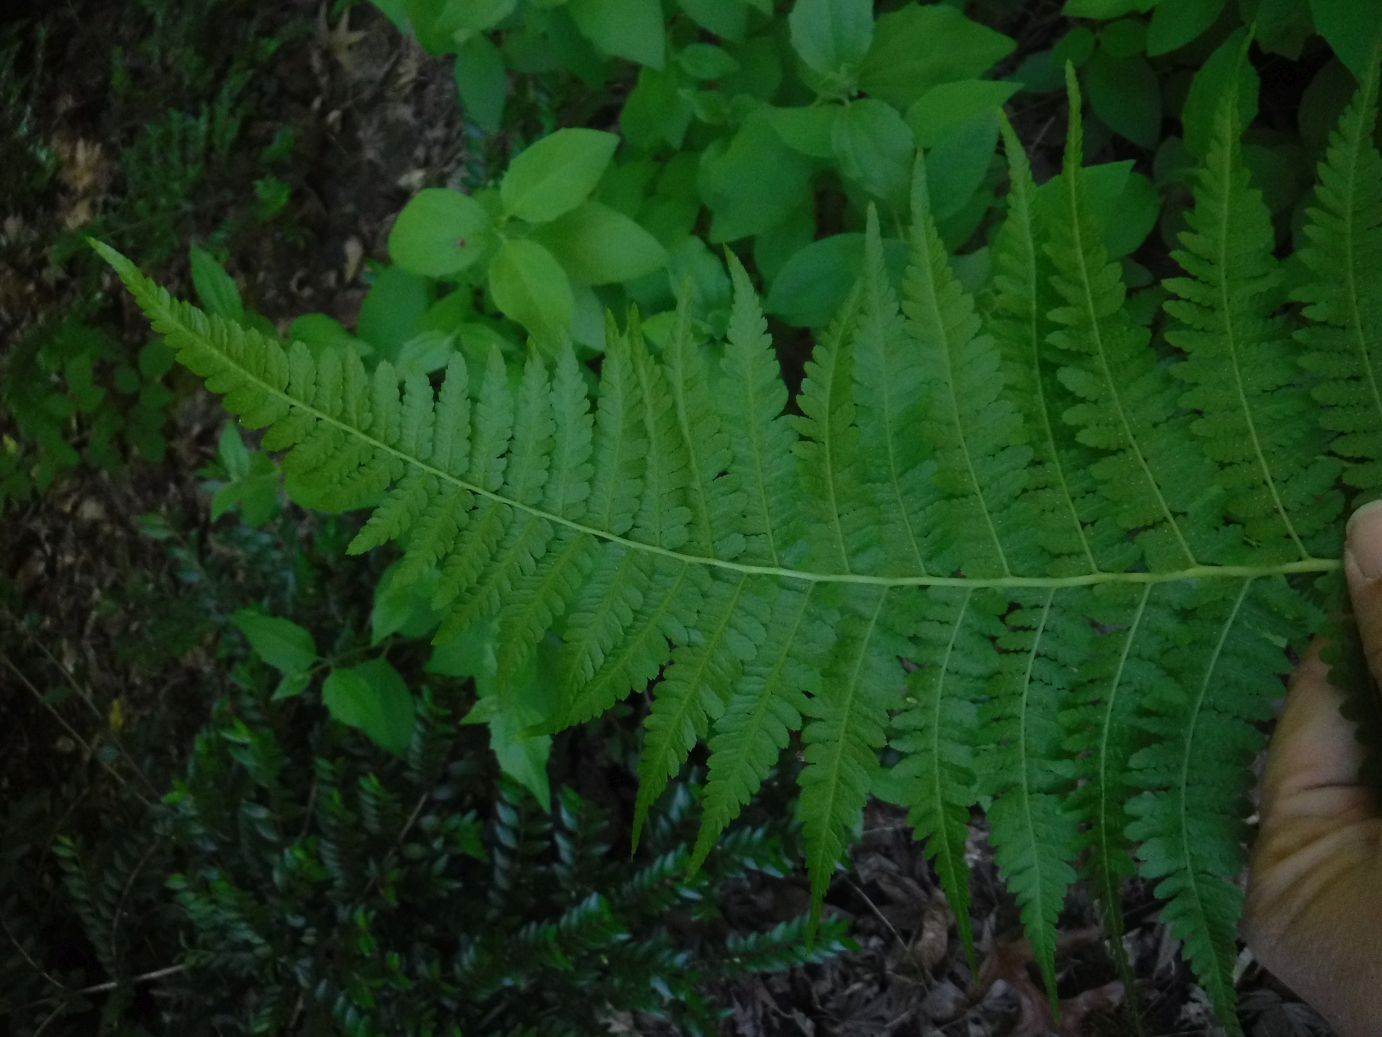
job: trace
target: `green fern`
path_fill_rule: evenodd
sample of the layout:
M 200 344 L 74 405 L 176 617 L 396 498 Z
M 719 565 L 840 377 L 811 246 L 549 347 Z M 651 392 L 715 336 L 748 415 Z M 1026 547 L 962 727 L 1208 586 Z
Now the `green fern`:
M 514 673 L 545 636 L 560 638 L 562 726 L 594 718 L 631 693 L 651 689 L 634 839 L 657 798 L 699 743 L 709 747 L 701 836 L 687 864 L 701 865 L 799 730 L 804 755 L 799 806 L 815 912 L 819 910 L 881 775 L 879 753 L 890 741 L 898 787 L 972 949 L 965 841 L 972 808 L 986 801 L 995 851 L 1053 995 L 1057 919 L 1078 875 L 1103 902 L 1114 943 L 1120 943 L 1119 884 L 1138 867 L 1166 902 L 1165 916 L 1231 1032 L 1236 921 L 1250 762 L 1287 660 L 1282 648 L 1316 618 L 1309 576 L 1336 572 L 1343 481 L 1364 493 L 1382 488 L 1373 383 L 1382 378 L 1382 221 L 1374 70 L 1331 143 L 1303 257 L 1314 282 L 1293 288 L 1304 315 L 1282 315 L 1285 284 L 1265 210 L 1243 164 L 1231 98 L 1218 118 L 1182 241 L 1165 343 L 1131 316 L 1120 265 L 1108 256 L 1086 201 L 1079 98 L 1074 83 L 1064 169 L 1040 198 L 1014 133 L 1003 127 L 1012 181 L 991 282 L 975 297 L 957 280 L 931 217 L 924 162 L 913 179 L 909 266 L 899 294 L 887 278 L 878 218 L 867 216 L 864 275 L 811 354 L 794 413 L 748 272 L 730 255 L 733 303 L 725 342 L 700 342 L 684 311 L 656 356 L 635 319 L 609 328 L 594 409 L 570 349 L 551 366 L 532 353 L 514 386 L 496 353 L 479 372 L 455 357 L 438 388 L 344 353 L 283 344 L 173 300 L 109 247 L 97 245 L 179 357 L 284 459 L 289 473 L 331 507 L 372 507 L 353 552 L 400 540 L 409 577 L 437 568 L 444 633 L 497 614 L 502 673 Z

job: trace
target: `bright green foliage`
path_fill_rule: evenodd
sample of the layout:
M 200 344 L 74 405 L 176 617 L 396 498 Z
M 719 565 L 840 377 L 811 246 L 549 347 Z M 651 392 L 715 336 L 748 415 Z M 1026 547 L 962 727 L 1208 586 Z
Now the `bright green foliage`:
M 1321 458 L 1326 442 L 1309 414 L 1315 407 L 1299 377 L 1296 348 L 1279 316 L 1283 278 L 1273 254 L 1274 236 L 1267 207 L 1250 181 L 1238 141 L 1236 97 L 1232 91 L 1222 102 L 1209 152 L 1205 156 L 1187 232 L 1174 258 L 1189 276 L 1168 279 L 1165 286 L 1179 297 L 1165 306 L 1177 323 L 1167 337 L 1189 357 L 1175 372 L 1192 385 L 1181 403 L 1201 416 L 1191 426 L 1204 440 L 1206 453 L 1217 463 L 1229 510 L 1264 555 L 1274 549 L 1282 558 L 1303 557 L 1321 548 L 1332 508 L 1315 508 L 1314 501 L 1332 496 L 1338 466 Z
M 399 539 L 407 579 L 440 573 L 433 603 L 446 612 L 441 638 L 492 614 L 510 673 L 548 637 L 556 647 L 561 726 L 592 719 L 631 693 L 651 689 L 636 826 L 647 827 L 655 799 L 700 742 L 710 747 L 702 833 L 691 863 L 703 862 L 799 729 L 803 751 L 799 808 L 816 915 L 879 782 L 902 796 L 971 944 L 964 845 L 971 808 L 985 802 L 996 856 L 1053 993 L 1057 921 L 1072 882 L 1087 878 L 1119 936 L 1118 892 L 1134 853 L 1230 1030 L 1244 793 L 1291 639 L 1309 628 L 1316 599 L 1292 581 L 1335 571 L 1343 494 L 1332 491 L 1334 468 L 1307 463 L 1329 432 L 1355 489 L 1382 489 L 1352 408 L 1378 362 L 1364 258 L 1376 249 L 1371 146 L 1375 77 L 1349 111 L 1325 169 L 1307 265 L 1355 272 L 1307 290 L 1306 320 L 1278 314 L 1282 285 L 1259 197 L 1242 167 L 1233 97 L 1226 99 L 1201 171 L 1171 293 L 1169 345 L 1156 341 L 1136 313 L 1091 209 L 1074 78 L 1065 168 L 1039 193 L 1014 135 L 1005 128 L 1012 182 L 990 281 L 972 294 L 956 274 L 931 211 L 924 162 L 913 173 L 907 270 L 898 293 L 889 280 L 877 216 L 869 217 L 860 278 L 812 352 L 793 411 L 749 274 L 730 256 L 733 298 L 724 341 L 703 344 L 684 311 L 656 356 L 636 316 L 608 327 L 594 411 L 569 348 L 551 366 L 535 351 L 512 373 L 493 351 L 481 371 L 454 357 L 438 389 L 381 361 L 371 375 L 354 352 L 290 347 L 172 300 L 119 255 L 98 245 L 171 346 L 305 483 L 337 507 L 374 507 L 355 549 Z M 1307 328 L 1306 365 L 1293 368 L 1292 333 Z M 1299 385 L 1327 403 L 1320 426 Z

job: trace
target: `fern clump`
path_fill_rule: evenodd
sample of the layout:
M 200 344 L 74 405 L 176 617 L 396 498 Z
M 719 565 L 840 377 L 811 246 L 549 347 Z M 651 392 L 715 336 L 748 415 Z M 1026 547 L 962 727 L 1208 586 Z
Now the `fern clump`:
M 876 789 L 900 789 L 970 944 L 964 841 L 971 810 L 985 802 L 997 856 L 1053 993 L 1057 919 L 1070 886 L 1082 877 L 1103 900 L 1117 945 L 1119 883 L 1136 871 L 1155 881 L 1172 928 L 1229 1024 L 1250 762 L 1288 660 L 1283 648 L 1311 629 L 1336 572 L 1345 486 L 1367 494 L 1382 486 L 1377 398 L 1382 212 L 1377 194 L 1376 71 L 1336 131 L 1306 231 L 1308 284 L 1287 284 L 1264 205 L 1243 164 L 1233 98 L 1226 100 L 1205 155 L 1163 322 L 1140 322 L 1086 200 L 1079 99 L 1074 84 L 1064 169 L 1039 190 L 1013 132 L 1004 127 L 1011 183 L 989 284 L 973 295 L 954 273 L 931 211 L 923 161 L 912 180 L 908 267 L 899 287 L 888 279 L 879 221 L 869 213 L 863 277 L 816 345 L 792 402 L 747 272 L 730 256 L 734 301 L 724 341 L 705 341 L 685 314 L 656 352 L 635 319 L 610 329 L 593 403 L 573 350 L 549 363 L 534 351 L 515 379 L 495 352 L 480 371 L 454 357 L 438 387 L 343 351 L 284 344 L 171 299 L 114 251 L 98 246 L 183 362 L 202 377 L 326 507 L 374 509 L 351 550 L 399 541 L 408 575 L 438 571 L 443 638 L 481 618 L 497 615 L 502 672 L 514 673 L 546 636 L 560 638 L 563 726 L 590 720 L 632 692 L 650 693 L 635 828 L 698 743 L 709 747 L 699 865 L 799 731 L 802 749 L 800 813 L 816 912 Z

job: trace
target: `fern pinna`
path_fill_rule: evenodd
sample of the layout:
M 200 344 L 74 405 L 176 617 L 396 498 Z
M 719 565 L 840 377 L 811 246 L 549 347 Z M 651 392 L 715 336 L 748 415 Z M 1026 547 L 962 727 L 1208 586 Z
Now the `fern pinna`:
M 975 296 L 956 278 L 932 217 L 922 162 L 912 189 L 909 265 L 899 287 L 889 280 L 878 219 L 869 213 L 864 274 L 814 349 L 793 407 L 748 273 L 730 256 L 734 298 L 725 342 L 704 342 L 685 313 L 656 353 L 635 320 L 609 329 L 595 406 L 570 348 L 550 363 L 535 351 L 513 376 L 496 351 L 480 371 L 454 357 L 439 387 L 381 362 L 369 373 L 354 352 L 283 344 L 173 300 L 113 250 L 98 245 L 162 335 L 285 464 L 329 508 L 374 507 L 351 549 L 357 553 L 397 539 L 414 578 L 438 567 L 442 636 L 497 614 L 502 672 L 514 673 L 549 634 L 561 639 L 565 725 L 592 719 L 632 692 L 650 693 L 636 826 L 699 742 L 709 746 L 703 827 L 692 865 L 701 862 L 800 731 L 800 815 L 817 911 L 875 788 L 899 789 L 971 945 L 964 843 L 973 808 L 985 803 L 997 856 L 1052 992 L 1057 920 L 1070 886 L 1082 877 L 1102 900 L 1117 948 L 1119 882 L 1137 872 L 1155 881 L 1168 922 L 1229 1027 L 1251 760 L 1289 660 L 1283 646 L 1308 632 L 1335 580 L 1344 492 L 1377 490 L 1382 449 L 1382 204 L 1375 147 L 1376 71 L 1335 132 L 1305 231 L 1307 284 L 1291 286 L 1275 256 L 1269 214 L 1242 161 L 1236 103 L 1224 103 L 1200 172 L 1162 322 L 1139 322 L 1087 203 L 1076 87 L 1063 171 L 1038 190 L 1017 138 L 1005 127 L 1011 186 L 987 285 Z

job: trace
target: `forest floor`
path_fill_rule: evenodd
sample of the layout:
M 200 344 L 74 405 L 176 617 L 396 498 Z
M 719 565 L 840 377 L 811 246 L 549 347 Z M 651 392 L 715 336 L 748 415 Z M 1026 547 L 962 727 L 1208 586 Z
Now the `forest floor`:
M 0 800 L 48 789 L 59 821 L 79 829 L 113 792 L 104 766 L 140 731 L 157 732 L 161 757 L 174 769 L 208 714 L 207 648 L 177 610 L 178 572 L 218 549 L 200 472 L 214 457 L 221 418 L 206 397 L 179 384 L 169 416 L 166 457 L 113 470 L 68 472 L 45 492 L 9 508 L 0 531 L 1 634 L 0 718 L 7 748 L 0 761 Z M 422 185 L 464 182 L 469 137 L 457 111 L 451 74 L 366 7 L 332 20 L 311 0 L 292 0 L 258 23 L 253 33 L 280 41 L 272 54 L 256 57 L 231 162 L 211 156 L 169 214 L 154 207 L 149 218 L 166 222 L 156 273 L 177 291 L 188 289 L 184 240 L 220 240 L 249 306 L 281 324 L 309 309 L 330 313 L 350 326 L 365 291 L 368 257 L 381 257 L 391 218 Z M 1129 997 L 1089 903 L 1075 897 L 1062 917 L 1058 1017 L 1044 993 L 978 822 L 970 840 L 978 962 L 971 967 L 933 873 L 899 810 L 875 804 L 850 869 L 837 877 L 827 907 L 848 917 L 858 950 L 822 965 L 742 981 L 716 994 L 732 1010 L 723 1032 L 738 1035 L 923 1035 L 1006 1037 L 1134 1033 L 1126 1012 L 1135 1000 L 1147 1034 L 1163 1037 L 1211 1033 L 1207 1001 L 1192 980 L 1145 884 L 1129 885 L 1126 948 L 1138 983 Z M 69 311 L 92 308 L 126 350 L 143 341 L 136 322 L 100 297 L 110 284 L 69 254 L 71 237 L 94 224 L 126 248 L 118 221 L 101 223 L 135 189 L 127 159 L 138 110 L 99 98 L 110 47 L 140 48 L 110 4 L 51 13 L 44 86 L 8 145 L 53 174 L 0 200 L 0 348 L 8 351 Z M 1292 1037 L 1328 1031 L 1245 954 L 1239 984 L 1244 1028 L 1255 1037 Z M 762 879 L 745 892 L 769 921 L 781 915 L 781 902 L 804 899 L 804 876 Z M 270 219 L 240 218 L 255 182 L 271 173 L 287 184 L 292 201 Z M 262 154 L 285 127 L 295 138 L 291 170 L 266 171 Z M 148 535 L 147 515 L 163 516 L 180 550 Z M 611 1032 L 647 1033 L 639 1019 L 611 1019 Z M 20 159 L 0 152 L 0 165 L 16 173 Z

